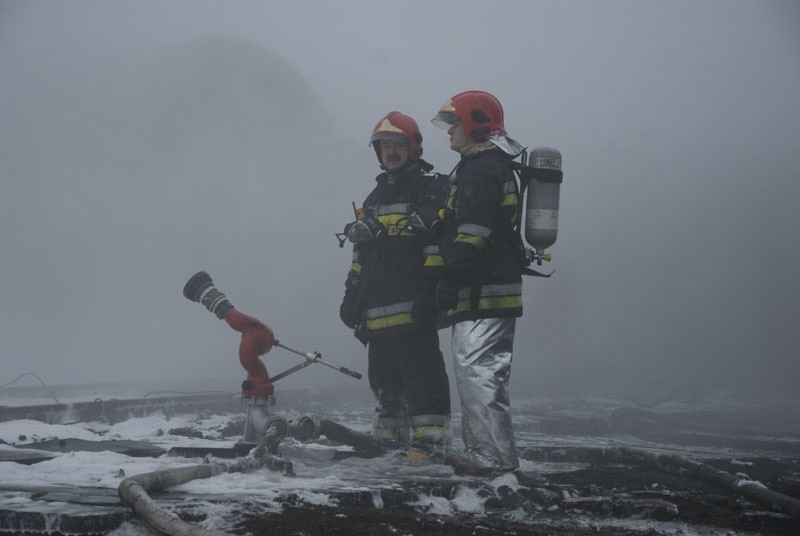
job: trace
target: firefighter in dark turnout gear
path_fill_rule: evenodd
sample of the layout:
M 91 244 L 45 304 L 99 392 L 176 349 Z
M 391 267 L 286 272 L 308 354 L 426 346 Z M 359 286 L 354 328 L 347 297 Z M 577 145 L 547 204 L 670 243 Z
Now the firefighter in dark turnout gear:
M 432 166 L 420 158 L 422 153 L 422 139 L 416 121 L 400 112 L 390 112 L 376 124 L 370 141 L 383 170 L 376 178 L 376 184 L 357 213 L 357 220 L 346 227 L 345 232 L 353 245 L 352 264 L 347 276 L 345 295 L 340 308 L 341 319 L 368 348 L 368 379 L 378 404 L 373 422 L 373 435 L 378 438 L 408 442 L 424 451 L 446 454 L 452 439 L 449 427 L 450 411 L 449 381 L 440 349 L 436 322 L 435 287 L 442 260 L 433 237 L 439 218 L 438 211 L 447 196 L 446 178 L 430 173 Z
M 510 416 L 509 385 L 516 317 L 522 316 L 521 277 L 523 265 L 522 246 L 518 225 L 520 210 L 520 195 L 511 160 L 525 149 L 506 135 L 501 104 L 493 95 L 482 91 L 467 91 L 456 95 L 446 103 L 432 121 L 448 131 L 451 149 L 460 153 L 460 161 L 451 175 L 441 248 L 444 264 L 436 291 L 437 304 L 443 312 L 442 327 L 451 326 L 454 373 L 460 396 L 462 415 L 462 433 L 468 461 L 494 471 L 505 471 L 517 468 L 519 463 Z

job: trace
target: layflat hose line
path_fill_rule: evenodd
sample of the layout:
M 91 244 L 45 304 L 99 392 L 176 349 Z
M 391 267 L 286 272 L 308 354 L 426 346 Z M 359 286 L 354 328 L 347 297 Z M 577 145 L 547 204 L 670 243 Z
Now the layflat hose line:
M 158 491 L 201 478 L 208 478 L 229 471 L 228 467 L 223 464 L 203 464 L 154 472 L 130 477 L 122 481 L 118 489 L 118 494 L 124 504 L 132 508 L 146 526 L 158 533 L 170 536 L 231 536 L 224 532 L 207 530 L 192 524 L 185 522 L 161 509 L 148 493 L 152 491 Z
M 225 532 L 208 530 L 186 522 L 158 507 L 155 501 L 149 496 L 149 492 L 162 490 L 197 479 L 207 478 L 227 472 L 248 472 L 265 466 L 274 470 L 282 470 L 288 474 L 293 474 L 291 463 L 264 452 L 271 447 L 267 443 L 271 438 L 270 432 L 274 427 L 270 427 L 265 434 L 265 437 L 253 451 L 255 453 L 228 463 L 208 463 L 147 473 L 127 478 L 121 482 L 118 488 L 118 495 L 124 504 L 130 507 L 147 527 L 159 534 L 170 536 L 233 536 Z

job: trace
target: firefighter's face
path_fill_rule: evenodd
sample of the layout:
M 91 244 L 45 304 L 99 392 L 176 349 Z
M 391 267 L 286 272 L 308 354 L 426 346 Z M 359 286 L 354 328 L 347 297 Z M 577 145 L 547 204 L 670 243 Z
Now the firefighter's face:
M 460 120 L 451 124 L 449 129 L 447 131 L 450 138 L 450 148 L 456 152 L 460 152 L 465 147 L 470 144 L 470 142 L 465 133 L 463 124 Z
M 381 161 L 386 169 L 390 171 L 396 170 L 404 166 L 408 160 L 408 143 L 391 140 L 381 140 L 380 144 L 381 156 Z

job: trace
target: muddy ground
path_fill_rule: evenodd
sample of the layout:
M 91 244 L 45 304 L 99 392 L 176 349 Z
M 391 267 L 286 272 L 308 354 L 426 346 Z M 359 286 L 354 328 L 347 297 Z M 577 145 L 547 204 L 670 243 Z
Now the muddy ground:
M 655 413 L 638 409 L 615 410 L 609 418 L 550 418 L 539 408 L 531 408 L 528 419 L 536 423 L 529 432 L 560 434 L 567 441 L 546 447 L 525 440 L 525 427 L 520 425 L 521 458 L 538 462 L 576 462 L 583 468 L 539 474 L 518 473 L 519 490 L 486 487 L 488 515 L 458 514 L 454 516 L 427 515 L 408 506 L 409 500 L 383 498 L 383 508 L 375 508 L 371 497 L 340 502 L 336 509 L 287 504 L 283 514 L 245 518 L 236 529 L 257 536 L 270 534 L 431 535 L 586 535 L 593 534 L 626 535 L 659 534 L 704 535 L 759 534 L 765 536 L 800 536 L 800 453 L 797 435 L 799 418 L 797 410 L 767 410 L 730 412 Z M 638 438 L 651 446 L 662 445 L 667 448 L 661 454 L 626 448 L 591 446 L 594 438 L 610 435 Z M 452 499 L 453 489 L 444 485 L 433 493 Z M 570 447 L 569 438 L 581 436 L 585 441 Z
M 660 413 L 634 408 L 617 409 L 608 418 L 551 416 L 551 409 L 529 408 L 524 423 L 519 425 L 520 456 L 524 460 L 575 466 L 557 472 L 517 472 L 518 489 L 491 486 L 490 479 L 470 481 L 469 485 L 480 489 L 487 499 L 485 514 L 434 515 L 412 505 L 416 497 L 428 495 L 453 499 L 463 482 L 423 488 L 409 484 L 402 490 L 382 491 L 378 508 L 371 492 L 340 495 L 337 507 L 310 506 L 287 497 L 281 514 L 253 515 L 243 512 L 234 532 L 253 536 L 292 535 L 453 535 L 611 535 L 620 536 L 672 534 L 706 536 L 735 535 L 800 536 L 800 444 L 796 435 L 800 418 L 797 411 L 714 412 Z M 636 437 L 647 449 L 602 445 L 602 437 Z M 560 435 L 562 439 L 548 445 L 541 434 Z
M 325 434 L 331 450 L 363 460 L 366 480 L 354 479 L 349 490 L 324 490 L 334 507 L 308 504 L 291 488 L 276 500 L 281 508 L 251 509 L 241 499 L 220 494 L 219 500 L 234 521 L 230 534 L 259 536 L 288 535 L 577 535 L 717 536 L 744 535 L 781 536 L 800 535 L 800 410 L 796 406 L 727 410 L 657 411 L 635 407 L 600 407 L 594 399 L 588 403 L 543 403 L 522 407 L 516 412 L 515 429 L 525 472 L 516 472 L 516 480 L 453 476 L 451 470 L 427 473 L 425 478 L 407 478 L 403 483 L 385 476 L 377 460 L 352 450 L 341 450 L 331 433 Z M 190 523 L 203 524 L 205 513 L 187 496 L 167 492 L 156 496 L 165 508 Z M 455 505 L 466 486 L 483 499 L 479 514 L 471 514 L 453 507 L 450 515 L 439 515 L 435 504 Z M 225 425 L 213 430 L 224 438 L 241 438 L 244 426 L 242 415 L 235 411 Z M 165 430 L 170 437 L 203 438 L 210 430 L 190 427 Z M 341 421 L 363 427 L 369 416 L 366 410 L 340 412 Z M 42 529 L 51 536 L 61 534 Z
M 237 532 L 261 536 L 280 534 L 305 535 L 487 535 L 630 535 L 674 533 L 679 534 L 758 534 L 766 536 L 795 536 L 800 534 L 800 520 L 775 508 L 749 500 L 735 491 L 713 483 L 698 475 L 686 472 L 676 473 L 661 468 L 615 462 L 605 463 L 594 461 L 591 468 L 540 477 L 533 475 L 521 475 L 519 492 L 501 496 L 496 491 L 488 504 L 493 506 L 488 515 L 475 516 L 467 514 L 452 516 L 427 515 L 399 501 L 377 509 L 369 496 L 341 501 L 337 507 L 316 507 L 287 503 L 282 514 L 247 517 L 237 526 Z M 710 460 L 706 464 L 728 473 L 741 475 L 744 463 L 749 478 L 758 481 L 775 492 L 800 500 L 800 460 L 762 458 L 745 460 Z M 439 491 L 445 495 L 452 490 L 445 487 Z

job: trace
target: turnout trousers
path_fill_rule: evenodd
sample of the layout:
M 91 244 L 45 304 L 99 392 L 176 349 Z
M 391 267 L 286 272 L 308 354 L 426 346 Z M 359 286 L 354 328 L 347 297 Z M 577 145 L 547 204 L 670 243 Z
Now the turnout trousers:
M 449 382 L 439 344 L 438 332 L 431 331 L 405 333 L 398 335 L 373 337 L 368 343 L 368 377 L 370 385 L 378 403 L 373 424 L 373 436 L 405 440 L 424 439 L 429 435 L 431 440 L 438 442 L 446 441 L 450 415 L 450 397 Z
M 484 465 L 501 470 L 512 470 L 520 466 L 510 414 L 509 386 L 516 318 L 488 318 L 455 323 L 452 328 L 452 346 L 454 373 L 461 403 L 462 436 L 468 457 Z

